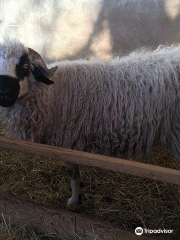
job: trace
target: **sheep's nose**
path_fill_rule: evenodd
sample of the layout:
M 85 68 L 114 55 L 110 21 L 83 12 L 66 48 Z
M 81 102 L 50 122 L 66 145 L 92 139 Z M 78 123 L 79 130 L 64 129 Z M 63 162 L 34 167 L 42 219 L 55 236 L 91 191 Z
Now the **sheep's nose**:
M 0 95 L 1 97 L 5 97 L 5 96 L 9 95 L 10 91 L 9 90 L 1 91 L 0 89 Z

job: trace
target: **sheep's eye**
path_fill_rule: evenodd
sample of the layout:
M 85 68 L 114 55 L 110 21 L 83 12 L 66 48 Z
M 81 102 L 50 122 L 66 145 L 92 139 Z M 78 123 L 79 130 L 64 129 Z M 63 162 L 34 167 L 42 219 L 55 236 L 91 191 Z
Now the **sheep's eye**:
M 25 70 L 29 68 L 29 64 L 24 64 L 22 68 Z
M 23 78 L 29 75 L 29 71 L 30 67 L 29 69 L 30 64 L 29 61 L 28 56 L 29 55 L 25 54 L 21 56 L 19 60 L 19 62 L 16 66 L 16 75 L 18 79 L 25 79 Z

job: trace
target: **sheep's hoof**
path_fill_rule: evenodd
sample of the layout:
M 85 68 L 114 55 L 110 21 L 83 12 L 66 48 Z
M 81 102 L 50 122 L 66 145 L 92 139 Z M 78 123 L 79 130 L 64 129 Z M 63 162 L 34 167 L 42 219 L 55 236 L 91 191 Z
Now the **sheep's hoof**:
M 69 198 L 67 202 L 67 206 L 68 208 L 74 206 L 76 206 L 80 204 L 80 197 L 77 199 L 75 199 L 71 197 L 72 198 Z

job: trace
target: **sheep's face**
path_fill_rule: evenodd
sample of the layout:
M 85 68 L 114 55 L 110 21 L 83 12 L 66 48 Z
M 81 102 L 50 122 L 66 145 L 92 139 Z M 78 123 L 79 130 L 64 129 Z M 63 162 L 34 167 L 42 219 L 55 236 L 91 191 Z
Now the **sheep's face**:
M 13 51 L 7 55 L 7 52 L 0 52 L 0 106 L 5 107 L 9 107 L 13 105 L 19 97 L 23 96 L 28 90 L 28 78 L 30 71 L 30 64 L 28 56 L 28 53 L 24 52 L 20 51 L 19 53 Z
M 57 68 L 49 69 L 46 66 L 44 62 L 38 53 L 31 49 L 26 48 L 21 44 L 16 41 L 14 42 L 8 41 L 6 44 L 0 45 L 0 107 L 10 107 L 15 104 L 18 98 L 20 98 L 27 94 L 29 88 L 30 80 L 29 75 L 34 76 L 35 81 L 43 82 L 48 85 L 54 83 L 48 78 L 53 75 Z

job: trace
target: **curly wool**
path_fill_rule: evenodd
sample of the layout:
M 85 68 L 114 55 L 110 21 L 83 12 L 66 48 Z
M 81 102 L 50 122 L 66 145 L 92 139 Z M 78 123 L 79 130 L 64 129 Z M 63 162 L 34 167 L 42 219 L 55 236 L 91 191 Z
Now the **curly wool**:
M 52 78 L 54 84 L 50 86 L 43 85 L 43 83 L 33 84 L 26 96 L 18 100 L 15 105 L 7 109 L 0 107 L 1 115 L 1 119 L 3 122 L 6 135 L 13 138 L 42 143 L 79 150 L 104 154 L 117 157 L 123 154 L 127 154 L 127 158 L 139 157 L 143 154 L 148 154 L 155 144 L 166 145 L 172 150 L 176 157 L 180 157 L 180 84 L 179 79 L 180 47 L 163 47 L 153 51 L 144 50 L 139 52 L 135 52 L 126 57 L 114 59 L 108 63 L 93 59 L 91 60 L 63 61 L 52 65 L 58 65 L 58 70 Z

